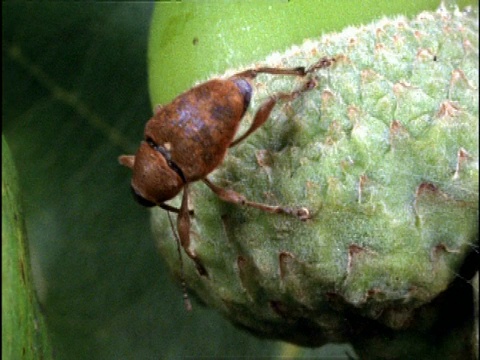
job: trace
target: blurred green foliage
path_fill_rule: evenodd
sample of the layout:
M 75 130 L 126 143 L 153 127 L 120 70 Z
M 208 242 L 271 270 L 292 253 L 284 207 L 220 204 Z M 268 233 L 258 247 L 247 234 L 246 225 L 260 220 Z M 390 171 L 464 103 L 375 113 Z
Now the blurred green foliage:
M 9 359 L 52 359 L 52 352 L 44 318 L 40 311 L 32 279 L 28 243 L 26 236 L 25 226 L 17 174 L 10 150 L 6 141 L 2 135 L 2 357 Z

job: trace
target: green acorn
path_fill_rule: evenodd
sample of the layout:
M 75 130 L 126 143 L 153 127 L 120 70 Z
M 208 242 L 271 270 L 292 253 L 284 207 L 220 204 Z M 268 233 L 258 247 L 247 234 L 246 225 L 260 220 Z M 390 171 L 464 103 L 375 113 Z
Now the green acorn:
M 327 342 L 350 341 L 361 332 L 376 326 L 393 331 L 418 327 L 419 311 L 447 290 L 460 271 L 470 253 L 478 247 L 478 11 L 440 11 L 423 13 L 414 18 L 384 19 L 369 25 L 307 41 L 281 54 L 276 53 L 255 64 L 230 71 L 222 77 L 256 66 L 284 67 L 309 66 L 324 56 L 336 58 L 335 66 L 315 72 L 317 87 L 292 101 L 277 104 L 267 123 L 240 144 L 230 150 L 222 165 L 208 177 L 214 184 L 237 191 L 255 202 L 308 208 L 312 218 L 305 222 L 283 215 L 271 214 L 222 202 L 201 182 L 190 185 L 192 217 L 191 244 L 208 273 L 208 277 L 198 274 L 194 262 L 183 254 L 183 269 L 188 287 L 202 302 L 218 310 L 237 325 L 261 336 L 280 339 L 303 345 L 318 346 Z M 255 79 L 255 90 L 249 112 L 243 120 L 239 135 L 247 129 L 258 106 L 271 94 L 291 91 L 301 85 L 306 79 L 284 76 L 260 75 Z M 152 227 L 161 254 L 177 277 L 181 274 L 176 242 L 165 211 L 156 207 L 152 212 Z M 171 204 L 179 206 L 179 198 Z

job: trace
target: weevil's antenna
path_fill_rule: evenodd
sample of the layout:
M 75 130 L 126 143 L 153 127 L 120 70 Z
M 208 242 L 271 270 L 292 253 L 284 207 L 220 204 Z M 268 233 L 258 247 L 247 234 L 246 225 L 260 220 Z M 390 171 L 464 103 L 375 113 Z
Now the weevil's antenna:
M 179 238 L 175 230 L 175 229 L 170 213 L 170 211 L 167 211 L 168 217 L 171 227 L 173 233 L 177 243 L 177 249 L 179 257 L 180 265 L 180 279 L 183 292 L 183 294 L 184 304 L 187 311 L 191 311 L 192 310 L 192 306 L 188 295 L 187 288 L 184 271 L 184 267 L 182 255 L 181 250 L 181 246 Z

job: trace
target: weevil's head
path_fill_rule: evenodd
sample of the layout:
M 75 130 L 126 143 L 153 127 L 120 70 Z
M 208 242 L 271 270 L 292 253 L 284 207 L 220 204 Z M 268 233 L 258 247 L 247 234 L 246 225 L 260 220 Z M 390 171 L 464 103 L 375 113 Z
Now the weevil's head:
M 173 168 L 171 162 L 166 159 L 164 152 L 150 140 L 142 141 L 135 155 L 123 155 L 118 158 L 119 163 L 132 169 L 133 173 L 132 177 L 131 186 L 133 194 L 138 203 L 144 206 L 152 207 L 171 199 L 179 193 L 184 185 L 184 180 L 181 173 L 177 169 Z

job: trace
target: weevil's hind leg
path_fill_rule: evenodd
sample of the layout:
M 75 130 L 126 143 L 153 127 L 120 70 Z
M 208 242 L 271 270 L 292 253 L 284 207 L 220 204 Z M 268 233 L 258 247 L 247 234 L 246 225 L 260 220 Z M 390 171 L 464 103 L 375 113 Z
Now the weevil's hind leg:
M 261 203 L 254 202 L 250 201 L 240 194 L 232 190 L 222 188 L 214 184 L 206 178 L 202 180 L 221 200 L 232 203 L 240 205 L 244 205 L 256 208 L 270 213 L 274 213 L 285 214 L 293 216 L 300 220 L 305 221 L 310 218 L 310 214 L 307 208 L 303 207 L 297 208 L 291 207 L 277 206 L 273 206 Z
M 305 72 L 307 74 L 312 72 L 318 69 L 321 69 L 329 67 L 333 65 L 338 59 L 338 57 L 322 57 L 321 59 L 306 69 Z
M 310 79 L 310 80 L 306 82 L 299 88 L 291 92 L 283 92 L 271 95 L 260 107 L 257 111 L 250 127 L 244 134 L 232 142 L 228 147 L 232 147 L 238 144 L 246 138 L 261 126 L 267 121 L 273 108 L 279 100 L 286 101 L 291 101 L 297 97 L 304 92 L 313 89 L 317 84 L 314 79 Z
M 253 69 L 249 69 L 242 72 L 236 74 L 231 77 L 233 78 L 237 78 L 235 77 L 253 79 L 260 73 L 265 73 L 275 75 L 286 75 L 301 76 L 305 76 L 306 72 L 305 67 L 287 68 L 279 68 L 263 67 Z
M 321 59 L 306 69 L 305 67 L 287 68 L 261 67 L 254 69 L 249 69 L 242 72 L 235 74 L 231 78 L 240 77 L 252 79 L 256 77 L 260 73 L 270 74 L 275 75 L 283 75 L 304 76 L 315 71 L 315 70 L 330 67 L 337 59 L 333 57 L 322 57 Z
M 196 254 L 194 250 L 190 249 L 190 226 L 191 228 L 190 216 L 188 208 L 188 183 L 184 187 L 182 201 L 180 209 L 178 214 L 177 221 L 177 228 L 181 244 L 185 251 L 188 256 L 194 261 L 199 274 L 208 277 L 208 273 Z

